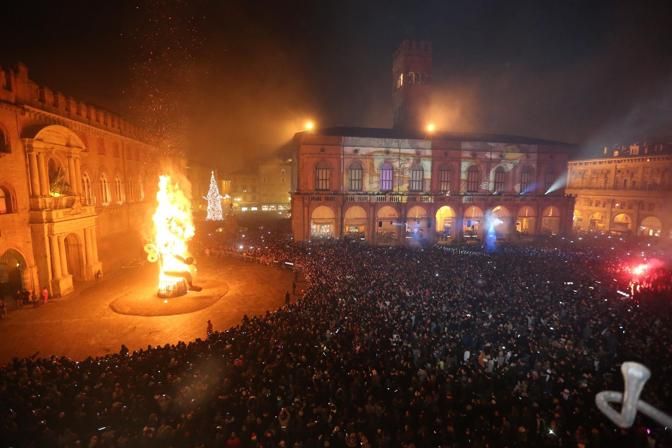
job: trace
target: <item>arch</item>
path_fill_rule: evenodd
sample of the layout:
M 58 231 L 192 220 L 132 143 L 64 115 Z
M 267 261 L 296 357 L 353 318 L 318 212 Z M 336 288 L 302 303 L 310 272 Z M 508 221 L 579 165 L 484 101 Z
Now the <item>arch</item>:
M 481 176 L 480 170 L 478 166 L 474 164 L 470 166 L 467 170 L 466 191 L 471 193 L 478 192 L 480 188 Z
M 619 213 L 613 217 L 612 222 L 612 230 L 616 232 L 624 233 L 628 233 L 632 231 L 632 219 L 628 214 L 624 213 Z
M 82 183 L 83 189 L 82 194 L 82 198 L 85 205 L 95 205 L 95 196 L 93 192 L 92 182 L 88 173 L 84 172 L 82 175 Z
M 535 188 L 535 183 L 534 179 L 535 175 L 535 172 L 533 167 L 529 165 L 522 166 L 520 177 L 520 183 L 519 194 L 527 194 L 533 192 Z
M 655 216 L 648 216 L 641 220 L 638 230 L 638 234 L 644 236 L 651 236 L 660 237 L 662 233 L 662 223 L 660 219 Z
M 499 221 L 493 221 L 489 224 L 497 235 L 498 236 L 508 236 L 511 230 L 511 226 L 512 218 L 511 212 L 505 207 L 499 204 L 490 210 L 491 218 L 495 218 Z
M 542 233 L 554 235 L 558 234 L 560 231 L 560 213 L 559 209 L 555 206 L 547 206 L 542 212 L 541 229 Z
M 311 238 L 333 238 L 335 235 L 335 226 L 336 222 L 335 217 L 335 213 L 333 209 L 327 206 L 321 205 L 314 209 L 311 214 Z
M 399 237 L 399 213 L 393 206 L 383 206 L 376 213 L 377 222 L 376 235 L 376 241 L 380 243 L 391 243 L 397 241 Z
M 26 286 L 24 282 L 24 272 L 26 268 L 26 261 L 22 254 L 17 250 L 9 248 L 0 257 L 0 297 L 13 296 L 17 291 L 22 289 Z
M 381 165 L 380 170 L 380 190 L 384 192 L 388 191 L 392 191 L 394 184 L 393 177 L 394 179 L 394 169 L 391 163 L 386 161 Z
M 17 212 L 16 199 L 16 195 L 14 194 L 14 190 L 7 185 L 0 184 L 0 215 L 4 214 L 8 214 Z
M 445 238 L 454 236 L 456 214 L 453 208 L 449 206 L 445 205 L 437 210 L 435 215 L 436 221 L 436 232 Z
M 472 238 L 480 236 L 482 231 L 483 221 L 483 210 L 476 206 L 470 206 L 464 211 L 463 224 L 463 233 L 466 238 Z
M 583 214 L 580 210 L 576 209 L 575 209 L 573 213 L 573 225 L 574 229 L 581 230 L 583 226 Z
M 26 127 L 21 134 L 22 138 L 34 139 L 33 147 L 44 147 L 57 146 L 69 148 L 77 148 L 85 150 L 86 146 L 82 140 L 73 130 L 61 125 L 49 125 L 47 126 L 38 125 Z
M 601 231 L 605 229 L 606 225 L 603 214 L 600 212 L 595 212 L 590 215 L 589 222 L 589 230 L 596 231 Z
M 526 235 L 530 235 L 535 234 L 536 216 L 536 211 L 534 207 L 528 206 L 522 206 L 518 211 L 516 223 L 516 230 L 521 234 Z
M 493 172 L 493 192 L 498 193 L 502 193 L 505 189 L 505 171 L 504 167 L 500 165 Z
M 71 233 L 64 238 L 65 255 L 68 268 L 68 272 L 72 275 L 74 279 L 79 281 L 84 280 L 84 274 L 85 270 L 84 261 L 84 250 L 83 245 L 78 235 L 74 233 Z
M 365 235 L 366 231 L 368 217 L 365 209 L 361 206 L 353 205 L 346 210 L 344 217 L 344 234 L 347 234 L 351 236 L 361 237 Z
M 349 166 L 348 170 L 349 184 L 349 191 L 362 191 L 363 187 L 363 170 L 362 165 L 360 161 L 353 161 Z

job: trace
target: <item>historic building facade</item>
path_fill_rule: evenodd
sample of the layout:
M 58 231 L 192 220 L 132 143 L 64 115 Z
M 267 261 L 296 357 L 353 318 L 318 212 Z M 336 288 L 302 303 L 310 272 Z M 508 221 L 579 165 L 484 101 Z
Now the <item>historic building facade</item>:
M 294 238 L 299 241 L 317 238 L 334 238 L 350 236 L 376 244 L 391 244 L 444 241 L 468 238 L 481 238 L 489 230 L 504 238 L 544 234 L 565 234 L 571 231 L 573 199 L 565 196 L 561 181 L 567 161 L 566 145 L 511 136 L 465 135 L 439 135 L 430 139 L 417 135 L 399 134 L 396 130 L 361 128 L 333 128 L 298 135 L 297 186 L 292 196 L 292 222 Z
M 20 65 L 12 69 L 0 68 L 0 294 L 14 293 L 19 287 L 36 292 L 46 287 L 55 296 L 69 294 L 78 282 L 92 279 L 126 260 L 142 256 L 142 229 L 147 230 L 159 167 L 157 150 L 143 140 L 138 129 L 113 114 L 37 84 L 29 79 L 27 67 Z
M 589 231 L 672 238 L 672 144 L 635 144 L 625 147 L 605 149 L 602 158 L 569 161 L 567 192 L 575 196 L 574 227 L 577 231 Z
M 330 128 L 297 134 L 293 171 L 292 224 L 294 239 L 301 241 L 316 238 L 354 237 L 376 244 L 393 244 L 460 240 L 466 238 L 483 238 L 485 231 L 503 238 L 545 234 L 564 234 L 571 231 L 573 199 L 565 196 L 562 182 L 566 168 L 568 146 L 561 143 L 523 137 L 495 135 L 436 133 L 423 125 L 430 121 L 432 49 L 430 42 L 405 41 L 394 54 L 392 67 L 393 129 L 353 128 Z

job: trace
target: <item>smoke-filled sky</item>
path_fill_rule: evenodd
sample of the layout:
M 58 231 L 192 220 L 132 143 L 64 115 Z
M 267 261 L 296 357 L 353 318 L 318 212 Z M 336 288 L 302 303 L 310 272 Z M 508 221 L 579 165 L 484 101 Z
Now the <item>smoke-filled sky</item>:
M 518 134 L 576 143 L 587 151 L 640 138 L 672 135 L 672 1 L 606 1 L 575 0 L 545 1 L 426 0 L 422 1 L 255 1 L 251 0 L 191 1 L 146 0 L 140 1 L 23 1 L 4 4 L 0 28 L 0 63 L 26 62 L 34 80 L 130 117 L 186 149 L 193 158 L 232 169 L 287 142 L 309 116 L 321 126 L 391 126 L 391 57 L 401 40 L 411 38 L 432 40 L 434 51 L 434 115 L 441 130 Z

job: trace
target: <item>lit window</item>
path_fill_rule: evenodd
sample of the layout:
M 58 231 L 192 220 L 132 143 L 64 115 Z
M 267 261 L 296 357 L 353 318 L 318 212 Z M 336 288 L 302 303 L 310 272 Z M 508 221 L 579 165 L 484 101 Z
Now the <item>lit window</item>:
M 327 164 L 320 162 L 322 163 L 318 163 L 315 169 L 315 189 L 321 191 L 328 191 L 330 188 L 330 174 L 331 170 Z
M 121 204 L 124 200 L 124 196 L 123 185 L 119 177 L 115 177 L 115 194 L 117 203 Z
M 103 174 L 100 179 L 101 199 L 101 205 L 108 205 L 110 202 L 110 190 L 109 183 L 105 175 Z
M 353 162 L 350 166 L 349 171 L 350 191 L 362 191 L 362 178 L 363 172 L 361 164 L 358 162 Z
M 471 165 L 467 171 L 467 192 L 478 192 L 480 183 L 480 171 L 476 165 Z
M 419 192 L 423 190 L 423 184 L 424 170 L 420 164 L 414 166 L 411 170 L 410 176 L 409 189 L 411 191 Z
M 439 187 L 441 192 L 450 192 L 451 188 L 450 183 L 450 170 L 447 168 L 442 168 L 439 173 L 439 179 L 440 183 Z
M 385 162 L 381 167 L 380 172 L 380 187 L 381 191 L 391 191 L 393 187 L 393 167 L 389 162 Z
M 520 193 L 525 194 L 531 192 L 527 190 L 530 190 L 533 186 L 533 171 L 531 167 L 527 166 L 522 169 L 521 174 Z
M 83 195 L 83 200 L 85 205 L 91 205 L 95 204 L 95 198 L 93 194 L 91 182 L 89 175 L 87 173 L 83 173 L 82 177 Z

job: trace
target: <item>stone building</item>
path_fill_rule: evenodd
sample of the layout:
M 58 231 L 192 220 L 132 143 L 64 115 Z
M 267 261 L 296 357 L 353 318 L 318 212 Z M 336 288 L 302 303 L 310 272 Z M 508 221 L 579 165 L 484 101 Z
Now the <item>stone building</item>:
M 392 129 L 341 127 L 320 129 L 295 135 L 296 154 L 294 158 L 295 186 L 292 196 L 292 226 L 294 238 L 298 241 L 324 237 L 335 238 L 349 236 L 377 244 L 395 244 L 423 241 L 447 241 L 466 238 L 482 238 L 485 232 L 491 232 L 502 238 L 514 238 L 526 235 L 565 234 L 571 231 L 573 199 L 565 196 L 562 183 L 567 164 L 569 146 L 562 143 L 518 136 L 474 134 L 436 133 L 422 130 L 422 123 L 429 119 L 429 95 L 431 84 L 431 45 L 423 42 L 404 42 L 394 56 L 393 69 L 394 125 Z
M 291 162 L 278 157 L 272 157 L 264 160 L 252 171 L 241 171 L 229 175 L 231 195 L 236 212 L 278 212 L 285 213 L 290 209 L 290 196 L 292 177 L 292 166 Z
M 52 295 L 61 296 L 73 291 L 78 282 L 92 279 L 126 260 L 142 256 L 142 230 L 149 231 L 152 200 L 159 168 L 157 150 L 145 141 L 140 131 L 116 115 L 35 83 L 29 78 L 27 69 L 23 64 L 11 69 L 0 68 L 0 293 L 11 293 L 22 287 L 30 291 L 38 291 L 46 287 Z
M 574 227 L 577 231 L 590 231 L 672 238 L 672 144 L 657 143 L 631 144 L 627 147 L 605 148 L 602 157 L 569 162 L 567 193 L 575 196 Z

